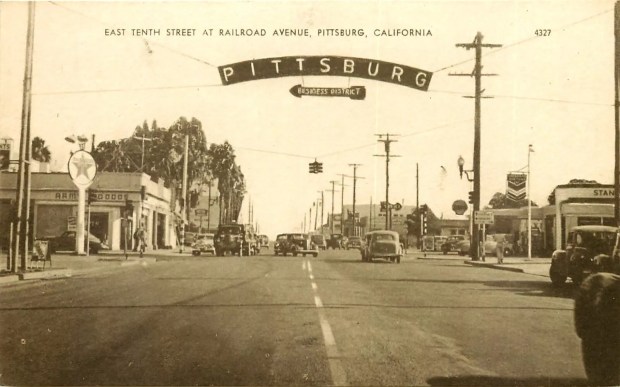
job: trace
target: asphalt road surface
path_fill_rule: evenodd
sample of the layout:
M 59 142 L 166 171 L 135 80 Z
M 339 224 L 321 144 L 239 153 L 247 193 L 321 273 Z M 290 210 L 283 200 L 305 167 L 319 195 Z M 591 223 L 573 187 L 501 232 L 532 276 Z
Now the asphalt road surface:
M 574 332 L 572 286 L 554 290 L 546 277 L 468 266 L 459 261 L 403 259 L 401 264 L 382 262 L 362 263 L 358 251 L 324 251 L 317 257 L 274 257 L 263 251 L 263 255 L 254 257 L 169 257 L 152 264 L 77 276 L 65 279 L 0 286 L 0 384 L 7 385 L 444 385 L 456 386 L 473 385 L 586 385 L 578 338 Z

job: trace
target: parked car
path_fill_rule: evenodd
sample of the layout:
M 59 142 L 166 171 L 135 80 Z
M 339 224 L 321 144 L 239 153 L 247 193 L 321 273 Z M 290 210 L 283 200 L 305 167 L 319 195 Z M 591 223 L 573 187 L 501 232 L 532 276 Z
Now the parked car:
M 495 256 L 497 253 L 497 244 L 501 237 L 503 238 L 504 248 L 504 256 L 506 257 L 514 255 L 514 246 L 512 242 L 508 239 L 509 234 L 498 234 L 494 235 L 487 235 L 487 239 L 484 244 L 485 256 Z M 470 251 L 470 239 L 464 239 L 457 242 L 455 248 L 460 256 L 468 255 Z
M 346 248 L 347 250 L 352 248 L 356 249 L 360 249 L 361 247 L 361 237 L 357 236 L 353 236 L 349 237 L 347 242 L 346 244 Z
M 466 239 L 464 235 L 452 235 L 454 236 L 449 236 L 443 244 L 442 243 L 441 249 L 444 255 L 447 255 L 448 253 L 455 252 L 461 255 L 461 250 L 458 243 Z
M 184 239 L 183 244 L 186 246 L 192 246 L 195 241 L 195 240 L 197 233 L 193 232 L 186 231 L 184 234 Z
M 259 244 L 261 248 L 266 247 L 268 248 L 269 246 L 269 239 L 267 235 L 261 234 L 262 235 L 258 235 L 258 238 Z
M 291 233 L 287 234 L 281 234 L 278 236 L 277 243 L 276 255 L 280 254 L 285 256 L 289 253 L 294 256 L 301 254 L 306 257 L 307 253 L 317 258 L 318 254 L 318 247 L 312 241 L 310 235 L 302 233 Z
M 617 244 L 617 238 L 618 230 L 616 227 L 597 225 L 589 225 L 587 226 L 579 226 L 571 228 L 566 241 L 566 249 L 559 249 L 553 252 L 551 265 L 549 271 L 551 281 L 555 285 L 559 285 L 564 283 L 569 276 L 574 284 L 580 284 L 590 273 L 601 271 L 614 271 L 613 261 L 609 258 L 614 255 L 614 248 Z
M 49 240 L 51 252 L 54 253 L 58 251 L 75 251 L 76 241 L 76 231 L 65 231 L 60 236 L 49 238 L 40 238 L 43 240 Z M 89 246 L 89 253 L 96 254 L 103 249 L 108 249 L 110 248 L 97 237 L 89 233 L 88 242 L 86 238 L 84 238 L 84 247 L 86 251 L 87 242 Z
M 208 234 L 197 234 L 194 242 L 192 245 L 192 254 L 198 257 L 202 253 L 210 253 L 216 256 L 216 251 L 214 241 L 214 234 L 206 233 Z
M 403 253 L 402 246 L 399 239 L 399 235 L 397 232 L 385 230 L 368 232 L 364 237 L 363 248 L 361 249 L 362 261 L 367 262 L 371 262 L 376 258 L 381 258 L 389 260 L 393 262 L 400 263 Z
M 311 237 L 313 243 L 317 246 L 319 250 L 326 250 L 327 246 L 326 240 L 323 234 L 312 234 Z

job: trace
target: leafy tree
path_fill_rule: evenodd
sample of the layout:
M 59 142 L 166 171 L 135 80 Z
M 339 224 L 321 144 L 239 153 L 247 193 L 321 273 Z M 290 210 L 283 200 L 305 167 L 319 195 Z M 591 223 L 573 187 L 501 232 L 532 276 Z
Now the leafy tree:
M 31 144 L 31 155 L 33 159 L 39 162 L 50 162 L 51 158 L 51 153 L 47 145 L 45 145 L 45 140 L 39 137 L 34 137 Z
M 213 177 L 218 180 L 218 190 L 222 198 L 222 210 L 225 210 L 224 222 L 228 222 L 237 219 L 245 192 L 245 182 L 243 174 L 240 167 L 236 164 L 234 150 L 226 140 L 223 144 L 211 144 L 208 153 L 208 168 Z
M 504 194 L 500 192 L 496 192 L 493 196 L 489 202 L 489 207 L 493 209 L 512 208 L 519 208 L 524 207 L 528 205 L 528 200 L 526 199 L 515 201 L 509 198 Z M 537 207 L 536 203 L 532 201 L 530 205 Z

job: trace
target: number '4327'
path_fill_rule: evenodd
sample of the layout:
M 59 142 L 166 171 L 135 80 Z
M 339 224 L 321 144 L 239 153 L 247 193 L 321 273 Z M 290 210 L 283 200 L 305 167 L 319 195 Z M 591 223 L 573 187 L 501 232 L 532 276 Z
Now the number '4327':
M 545 36 L 550 36 L 551 32 L 551 29 L 536 29 L 535 31 L 535 35 L 540 37 L 540 36 L 544 37 Z

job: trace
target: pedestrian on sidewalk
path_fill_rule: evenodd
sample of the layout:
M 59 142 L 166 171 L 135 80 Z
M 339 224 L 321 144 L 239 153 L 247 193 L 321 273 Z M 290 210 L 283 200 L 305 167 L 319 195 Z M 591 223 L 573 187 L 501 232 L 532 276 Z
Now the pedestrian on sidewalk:
M 504 252 L 504 238 L 499 238 L 496 245 L 496 253 L 498 264 L 503 264 Z
M 133 252 L 138 251 L 138 249 L 146 249 L 146 233 L 142 224 L 140 224 L 134 233 L 133 237 L 134 239 L 134 247 Z

